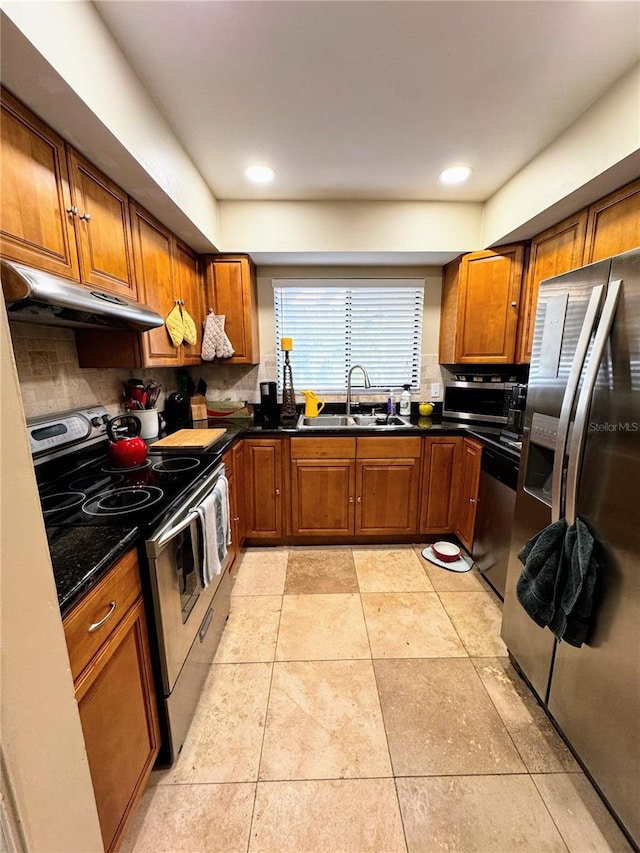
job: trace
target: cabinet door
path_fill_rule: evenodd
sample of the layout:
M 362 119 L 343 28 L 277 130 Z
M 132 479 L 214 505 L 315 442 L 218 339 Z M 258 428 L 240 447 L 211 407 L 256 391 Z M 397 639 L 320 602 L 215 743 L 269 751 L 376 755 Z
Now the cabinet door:
M 467 255 L 462 259 L 460 271 L 460 288 L 456 329 L 456 363 L 512 363 L 515 355 L 515 344 L 522 277 L 524 251 L 522 246 L 513 246 L 494 251 L 479 252 Z
M 244 454 L 245 484 L 246 536 L 253 539 L 258 538 L 268 539 L 281 538 L 283 534 L 283 507 L 282 468 L 283 452 L 281 439 L 250 439 L 245 441 Z
M 640 247 L 640 178 L 589 207 L 584 263 L 589 263 Z
M 173 277 L 172 248 L 172 237 L 170 232 L 161 225 L 143 209 L 132 203 L 131 209 L 135 267 L 140 300 L 166 318 L 176 301 Z M 141 334 L 144 365 L 149 366 L 177 366 L 180 362 L 180 348 L 173 345 L 166 328 L 162 326 Z
M 3 256 L 49 272 L 68 277 L 78 281 L 80 277 L 75 233 L 71 210 L 71 198 L 64 144 L 62 140 L 6 92 L 2 89 L 0 168 L 0 251 Z
M 463 439 L 458 437 L 425 438 L 419 532 L 424 533 L 448 533 L 454 530 L 455 523 L 455 513 L 458 502 L 458 479 L 462 454 Z
M 235 581 L 236 572 L 234 571 L 239 552 L 237 532 L 237 487 L 232 452 L 230 451 L 224 455 L 223 459 L 226 469 L 225 475 L 228 483 L 231 538 L 231 543 L 229 547 L 229 561 L 228 570 L 233 580 Z
M 176 241 L 174 249 L 174 267 L 177 291 L 183 302 L 183 306 L 195 322 L 197 334 L 197 342 L 193 345 L 184 342 L 182 346 L 181 364 L 201 364 L 202 337 L 204 318 L 204 285 L 200 270 L 199 256 L 186 245 Z
M 389 533 L 408 534 L 417 532 L 420 465 L 420 459 L 384 460 L 357 460 L 357 472 L 355 530 L 355 534 L 385 534 Z
M 113 849 L 122 833 L 132 809 L 144 788 L 159 749 L 159 732 L 143 604 L 141 597 L 108 640 L 76 684 L 76 694 L 105 850 Z
M 539 286 L 541 281 L 550 278 L 581 266 L 583 261 L 587 216 L 587 211 L 583 210 L 534 238 L 531 243 L 526 284 L 522 302 L 516 359 L 518 363 L 530 363 Z
M 128 196 L 93 166 L 73 150 L 68 148 L 68 156 L 73 204 L 77 210 L 75 217 L 79 252 L 81 280 L 86 284 L 94 285 L 99 288 L 135 300 L 136 296 Z
M 355 480 L 355 461 L 322 459 L 314 460 L 291 460 L 291 535 L 343 535 L 354 534 Z
M 235 520 L 237 527 L 237 538 L 238 548 L 242 549 L 244 543 L 245 533 L 245 508 L 244 463 L 244 442 L 240 441 L 232 449 L 231 453 L 233 460 L 233 467 L 236 486 L 236 516 Z
M 257 286 L 254 265 L 248 257 L 225 257 L 208 258 L 207 281 L 207 308 L 213 308 L 216 314 L 225 315 L 225 331 L 234 349 L 234 356 L 224 363 L 251 364 L 258 364 L 260 359 L 258 333 L 257 300 Z
M 481 461 L 482 445 L 469 439 L 463 439 L 460 482 L 460 498 L 458 506 L 458 514 L 456 534 L 468 550 L 472 550 L 474 536 Z

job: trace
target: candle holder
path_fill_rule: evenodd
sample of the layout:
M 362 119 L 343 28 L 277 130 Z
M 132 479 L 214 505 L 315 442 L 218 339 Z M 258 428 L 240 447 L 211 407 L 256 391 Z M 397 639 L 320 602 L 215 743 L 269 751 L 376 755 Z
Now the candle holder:
M 284 350 L 285 355 L 283 371 L 283 402 L 281 416 L 282 421 L 295 421 L 297 415 L 291 365 L 290 366 L 289 350 Z

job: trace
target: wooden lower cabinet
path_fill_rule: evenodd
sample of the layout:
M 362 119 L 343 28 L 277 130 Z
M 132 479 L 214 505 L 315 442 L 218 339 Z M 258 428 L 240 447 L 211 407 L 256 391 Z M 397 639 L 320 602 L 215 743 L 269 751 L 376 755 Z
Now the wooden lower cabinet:
M 459 478 L 459 498 L 457 512 L 457 521 L 455 533 L 467 549 L 471 551 L 473 544 L 481 463 L 482 446 L 479 442 L 465 438 L 462 442 L 462 457 Z
M 283 479 L 283 439 L 244 439 L 244 483 L 246 488 L 245 495 L 245 536 L 250 539 L 278 539 L 284 536 L 284 513 L 283 504 L 284 500 Z
M 126 554 L 86 598 L 65 618 L 64 625 L 72 670 L 84 666 L 74 683 L 105 851 L 115 849 L 136 803 L 142 794 L 158 752 L 160 738 L 143 600 L 140 593 L 136 552 Z M 85 666 L 86 647 L 93 649 L 96 634 L 104 640 Z M 129 604 L 133 593 L 133 604 Z
M 347 535 L 354 533 L 354 516 L 356 472 L 356 462 L 352 459 L 292 459 L 291 464 L 291 532 L 292 536 L 319 535 Z
M 379 459 L 357 461 L 357 493 L 355 524 L 355 534 L 360 535 L 409 534 L 417 532 L 420 459 L 389 460 Z
M 419 530 L 420 532 L 437 534 L 453 532 L 456 525 L 456 512 L 458 504 L 458 480 L 461 467 L 463 444 L 462 437 L 443 437 L 424 438 L 424 449 Z

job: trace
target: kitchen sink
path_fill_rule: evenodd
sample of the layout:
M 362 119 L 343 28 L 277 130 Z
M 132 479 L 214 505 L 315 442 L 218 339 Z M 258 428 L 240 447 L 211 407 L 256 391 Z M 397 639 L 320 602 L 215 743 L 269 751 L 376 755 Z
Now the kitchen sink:
M 317 430 L 372 429 L 376 431 L 390 431 L 404 429 L 415 429 L 408 419 L 393 415 L 389 416 L 384 422 L 380 423 L 375 415 L 363 415 L 357 414 L 349 416 L 336 414 L 322 414 L 315 417 L 306 417 L 302 414 L 298 419 L 297 430 Z

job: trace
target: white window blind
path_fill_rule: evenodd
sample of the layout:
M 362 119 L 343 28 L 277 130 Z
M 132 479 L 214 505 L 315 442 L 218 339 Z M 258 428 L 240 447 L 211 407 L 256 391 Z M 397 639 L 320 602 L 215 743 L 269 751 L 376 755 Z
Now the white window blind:
M 279 344 L 281 337 L 292 337 L 294 349 L 290 356 L 296 391 L 308 388 L 325 393 L 341 393 L 345 390 L 348 371 L 355 364 L 361 364 L 367 369 L 373 390 L 383 391 L 409 384 L 415 392 L 419 389 L 424 283 L 421 279 L 402 279 L 318 280 L 274 280 L 276 348 L 278 355 L 278 389 L 282 389 L 283 356 Z M 360 372 L 353 374 L 356 387 L 364 384 Z

